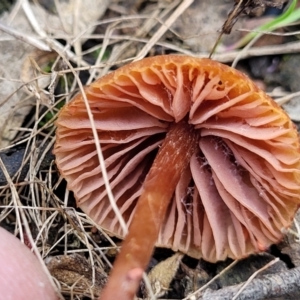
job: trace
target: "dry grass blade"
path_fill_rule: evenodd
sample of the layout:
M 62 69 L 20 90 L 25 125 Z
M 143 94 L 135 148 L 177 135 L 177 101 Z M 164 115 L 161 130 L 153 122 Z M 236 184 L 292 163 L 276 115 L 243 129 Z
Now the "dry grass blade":
M 152 37 L 149 41 L 144 47 L 138 54 L 135 60 L 139 60 L 145 57 L 150 50 L 157 42 L 161 37 L 170 27 L 176 20 L 184 11 L 187 8 L 192 4 L 194 0 L 184 0 L 173 13 L 160 28 Z
M 0 166 L 6 177 L 7 182 L 8 182 L 11 193 L 11 194 L 13 201 L 14 208 L 16 212 L 17 217 L 17 221 L 16 225 L 19 227 L 15 229 L 20 232 L 21 239 L 24 243 L 24 235 L 23 228 L 25 229 L 26 237 L 28 240 L 31 246 L 33 251 L 40 262 L 42 267 L 47 275 L 51 284 L 52 284 L 56 291 L 57 289 L 48 270 L 43 262 L 43 258 L 41 256 L 40 252 L 39 252 L 32 236 L 31 232 L 25 212 L 20 206 L 21 203 L 19 197 L 17 190 L 8 173 L 4 164 L 3 163 L 1 157 L 0 159 Z M 63 298 L 59 291 L 57 291 L 58 295 L 60 299 L 64 299 Z
M 27 35 L 27 36 L 20 32 L 10 27 L 0 23 L 0 30 L 1 30 L 24 42 L 29 44 L 41 50 L 46 51 L 51 51 L 51 48 L 41 41 L 33 37 Z
M 183 300 L 192 300 L 196 299 L 195 297 L 199 296 L 205 289 L 209 287 L 211 283 L 212 283 L 229 270 L 235 265 L 237 264 L 239 260 L 235 260 L 220 272 L 219 274 L 214 277 L 199 289 L 193 293 L 187 296 L 186 298 L 182 299 Z
M 242 287 L 236 294 L 232 299 L 233 300 L 239 299 L 238 298 L 241 293 L 242 294 L 243 291 L 257 275 L 271 266 L 279 261 L 279 258 L 276 258 L 254 273 L 253 274 Z
M 300 287 L 299 283 L 300 273 L 300 268 L 298 267 L 290 270 L 270 275 L 265 275 L 260 278 L 253 279 L 245 289 L 238 299 L 248 299 L 259 300 L 276 298 L 283 297 L 285 300 L 287 295 L 293 297 L 298 292 Z M 211 299 L 218 300 L 229 300 L 233 299 L 233 298 L 243 285 L 242 283 L 238 285 L 226 287 L 217 291 L 208 290 L 204 292 L 203 296 L 198 300 L 207 300 Z

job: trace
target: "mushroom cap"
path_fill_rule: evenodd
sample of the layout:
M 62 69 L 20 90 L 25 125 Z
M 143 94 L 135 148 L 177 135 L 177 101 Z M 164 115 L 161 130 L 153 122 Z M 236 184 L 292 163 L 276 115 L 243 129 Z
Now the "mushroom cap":
M 199 145 L 177 185 L 156 245 L 181 251 L 193 257 L 213 262 L 228 258 L 241 258 L 253 253 L 262 251 L 283 238 L 282 229 L 289 227 L 300 202 L 300 150 L 297 130 L 285 112 L 267 95 L 242 73 L 230 67 L 208 59 L 172 55 L 146 58 L 122 67 L 92 83 L 85 91 L 95 122 L 112 190 L 118 207 L 129 226 L 147 173 L 171 123 L 187 119 L 199 133 Z M 97 223 L 116 236 L 123 237 L 123 232 L 108 199 L 98 159 L 90 122 L 82 96 L 80 93 L 63 108 L 58 115 L 55 147 L 56 163 L 63 177 L 67 180 L 69 189 L 73 191 L 79 207 Z

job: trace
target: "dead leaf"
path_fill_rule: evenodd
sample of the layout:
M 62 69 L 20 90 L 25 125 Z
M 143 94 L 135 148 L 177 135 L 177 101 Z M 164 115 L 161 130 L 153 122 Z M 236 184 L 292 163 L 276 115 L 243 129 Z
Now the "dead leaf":
M 52 257 L 51 260 L 46 264 L 52 276 L 56 278 L 59 282 L 70 287 L 75 291 L 79 291 L 84 294 L 99 297 L 103 287 L 107 281 L 107 276 L 105 272 L 99 268 L 95 267 L 95 277 L 93 282 L 93 273 L 92 266 L 88 262 L 82 255 L 77 254 L 73 254 L 68 256 L 60 256 Z
M 175 276 L 177 272 L 180 262 L 183 256 L 184 255 L 178 252 L 174 254 L 174 255 L 159 263 L 153 268 L 151 270 L 148 275 L 148 278 L 150 282 L 153 292 L 156 297 L 160 297 L 164 295 L 168 290 L 171 282 Z M 145 298 L 149 297 L 148 291 L 146 289 L 145 294 Z

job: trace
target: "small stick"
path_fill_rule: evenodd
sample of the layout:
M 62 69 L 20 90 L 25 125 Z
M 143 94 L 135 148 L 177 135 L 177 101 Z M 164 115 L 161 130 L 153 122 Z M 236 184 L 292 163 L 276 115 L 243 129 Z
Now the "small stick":
M 271 266 L 279 261 L 279 259 L 278 257 L 268 263 L 263 267 L 252 274 L 249 278 L 244 284 L 234 297 L 233 296 L 232 300 L 236 300 L 239 296 L 257 275 Z
M 300 267 L 298 267 L 293 269 L 275 274 L 267 275 L 262 276 L 262 278 L 257 278 L 251 281 L 249 285 L 245 289 L 238 299 L 243 300 L 247 299 L 256 300 L 260 300 L 268 298 L 277 298 L 282 297 L 284 298 L 288 295 L 294 295 L 299 293 L 300 287 Z M 197 300 L 231 300 L 241 287 L 242 287 L 243 283 L 237 285 L 226 287 L 216 291 L 210 290 L 206 290 Z M 295 299 L 299 299 L 296 296 Z

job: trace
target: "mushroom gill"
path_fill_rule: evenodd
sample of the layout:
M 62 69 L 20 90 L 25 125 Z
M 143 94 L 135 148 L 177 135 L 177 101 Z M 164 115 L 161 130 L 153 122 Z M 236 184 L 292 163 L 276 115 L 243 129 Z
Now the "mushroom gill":
M 193 257 L 215 262 L 229 257 L 236 259 L 264 250 L 282 239 L 282 229 L 289 227 L 300 202 L 300 149 L 297 131 L 288 116 L 276 103 L 243 74 L 234 69 L 211 60 L 183 56 L 170 55 L 147 58 L 127 65 L 101 78 L 86 88 L 85 92 L 91 109 L 102 148 L 111 187 L 117 204 L 126 222 L 130 226 L 138 202 L 144 190 L 143 184 L 159 150 L 169 132 L 175 127 L 183 128 L 183 133 L 175 136 L 176 145 L 192 144 L 186 150 L 168 151 L 168 155 L 178 152 L 177 160 L 184 156 L 187 160 L 178 174 L 178 178 L 171 192 L 159 230 L 156 245 L 179 250 Z M 58 116 L 55 148 L 56 162 L 63 177 L 67 180 L 69 189 L 73 191 L 79 207 L 108 231 L 120 237 L 124 237 L 121 227 L 110 205 L 101 173 L 90 122 L 82 96 L 78 94 L 71 102 L 62 109 Z M 173 176 L 172 161 L 161 168 L 171 169 L 164 176 L 167 183 Z M 191 138 L 184 139 L 191 133 Z M 183 155 L 180 151 L 188 153 Z

